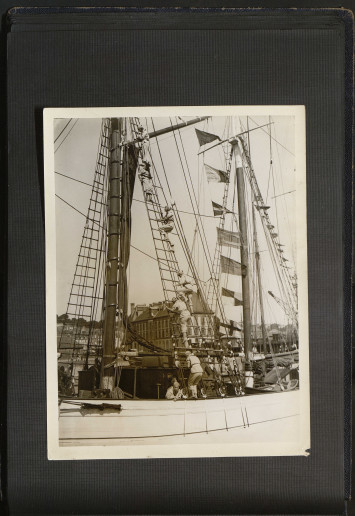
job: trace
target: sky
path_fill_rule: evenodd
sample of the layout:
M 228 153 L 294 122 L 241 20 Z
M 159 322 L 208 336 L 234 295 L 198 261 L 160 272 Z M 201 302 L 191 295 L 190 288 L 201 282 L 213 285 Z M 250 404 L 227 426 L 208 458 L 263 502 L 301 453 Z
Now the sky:
M 213 217 L 211 200 L 221 204 L 224 184 L 208 183 L 204 169 L 204 163 L 225 171 L 225 157 L 221 145 L 199 155 L 200 148 L 195 131 L 195 127 L 217 135 L 223 139 L 232 128 L 232 121 L 226 117 L 213 117 L 207 121 L 183 128 L 179 133 L 170 133 L 151 140 L 150 147 L 153 163 L 169 202 L 174 201 L 179 211 L 187 241 L 197 264 L 202 281 L 208 281 L 210 273 L 202 244 L 196 236 L 196 221 L 192 205 L 198 205 L 206 237 L 209 259 L 213 259 L 216 242 L 216 225 L 219 220 Z M 65 313 L 85 219 L 79 212 L 86 214 L 91 190 L 85 183 L 91 184 L 93 180 L 102 118 L 85 119 L 58 119 L 54 120 L 55 164 L 56 209 L 57 275 L 57 314 Z M 270 206 L 268 213 L 284 247 L 286 256 L 293 270 L 296 266 L 296 207 L 295 122 L 293 116 L 273 116 L 271 111 L 270 116 L 255 116 L 233 120 L 234 130 L 245 129 L 249 124 L 250 152 L 255 174 L 266 205 Z M 164 300 L 157 262 L 132 247 L 128 272 L 129 302 L 138 304 Z M 259 217 L 258 211 L 256 224 L 261 260 L 261 270 L 266 322 L 286 324 L 287 319 L 283 311 L 267 293 L 268 289 L 281 298 Z M 155 253 L 140 182 L 137 178 L 135 185 L 132 208 L 132 246 L 155 258 Z M 176 118 L 172 113 L 171 118 L 140 119 L 149 130 L 163 128 L 187 119 Z M 222 275 L 222 285 L 237 292 L 241 292 L 241 278 Z M 233 161 L 231 180 L 228 197 L 228 207 L 237 211 L 234 175 L 235 164 Z M 185 273 L 189 272 L 183 253 L 175 239 L 176 255 L 180 266 Z M 241 308 L 228 306 L 226 310 L 227 317 L 237 321 L 241 321 Z M 224 248 L 224 255 L 240 261 L 239 250 Z M 257 320 L 261 313 L 255 297 L 251 310 Z M 230 215 L 226 220 L 225 229 L 236 230 L 235 223 Z M 249 241 L 253 235 L 252 219 L 249 211 L 248 225 Z M 246 198 L 251 207 L 251 193 L 247 183 Z M 255 291 L 256 285 L 251 281 L 251 291 Z M 251 129 L 265 124 L 270 124 L 256 130 Z M 165 173 L 171 190 L 171 196 L 168 190 Z M 77 212 L 64 201 L 75 207 Z M 166 203 L 162 197 L 162 207 Z M 59 173 L 77 180 L 72 180 Z

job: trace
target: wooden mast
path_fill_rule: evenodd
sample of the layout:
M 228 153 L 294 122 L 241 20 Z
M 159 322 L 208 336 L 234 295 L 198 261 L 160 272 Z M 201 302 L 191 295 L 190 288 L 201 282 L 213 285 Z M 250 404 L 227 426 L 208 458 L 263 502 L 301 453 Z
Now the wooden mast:
M 250 273 L 249 266 L 248 237 L 246 208 L 245 197 L 245 191 L 244 170 L 242 164 L 242 160 L 238 140 L 234 140 L 232 143 L 236 162 L 236 179 L 238 203 L 239 224 L 241 240 L 241 247 L 240 252 L 241 258 L 242 280 L 243 314 L 244 353 L 245 353 L 246 362 L 249 363 L 249 353 L 251 350 L 251 326 L 250 303 L 250 284 L 249 277 Z
M 114 386 L 114 367 L 105 367 L 107 364 L 112 363 L 115 357 L 115 325 L 117 305 L 117 288 L 118 280 L 120 229 L 121 199 L 122 171 L 122 147 L 118 145 L 121 141 L 122 123 L 122 118 L 112 118 L 110 132 L 110 145 L 111 153 L 109 163 L 109 184 L 108 207 L 108 235 L 106 268 L 106 299 L 104 325 L 103 340 L 103 354 L 100 387 L 112 390 Z
M 264 309 L 262 289 L 260 269 L 260 256 L 258 243 L 257 236 L 255 214 L 255 210 L 254 205 L 252 209 L 253 223 L 254 238 L 255 254 L 255 259 L 257 276 L 259 296 L 260 307 L 261 321 L 262 332 L 263 344 L 263 349 L 265 356 L 268 352 L 267 345 L 267 338 L 265 324 Z

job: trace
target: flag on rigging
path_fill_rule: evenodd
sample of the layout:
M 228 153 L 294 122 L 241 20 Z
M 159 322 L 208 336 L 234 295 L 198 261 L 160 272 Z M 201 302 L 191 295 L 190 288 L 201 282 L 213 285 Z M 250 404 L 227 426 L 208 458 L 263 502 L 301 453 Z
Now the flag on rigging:
M 243 303 L 242 299 L 242 295 L 238 293 L 222 287 L 222 296 L 226 297 L 233 300 L 234 304 L 234 306 L 241 306 Z
M 212 204 L 214 216 L 220 216 L 224 214 L 225 213 L 234 213 L 232 212 L 226 208 L 223 208 L 223 206 L 219 204 L 212 201 Z
M 240 263 L 230 258 L 221 255 L 220 260 L 221 258 L 221 272 L 224 273 L 234 275 L 238 275 L 240 276 L 245 274 L 246 272 L 246 267 L 241 265 Z
M 204 166 L 207 177 L 207 181 L 210 182 L 226 183 L 228 182 L 228 178 L 226 173 L 222 170 L 217 169 L 206 164 Z
M 235 232 L 230 231 L 219 228 L 217 228 L 217 233 L 218 243 L 219 245 L 223 245 L 235 248 L 240 248 L 240 234 Z
M 204 144 L 210 143 L 216 140 L 217 140 L 221 141 L 220 137 L 211 133 L 206 132 L 198 129 L 195 129 L 197 138 L 198 138 L 199 144 L 201 146 L 206 145 Z
M 241 331 L 241 329 L 239 325 L 238 327 L 238 323 L 230 319 L 229 324 L 224 323 L 220 323 L 220 326 L 224 328 L 229 330 L 229 336 L 233 336 L 233 332 L 236 331 L 234 330 Z

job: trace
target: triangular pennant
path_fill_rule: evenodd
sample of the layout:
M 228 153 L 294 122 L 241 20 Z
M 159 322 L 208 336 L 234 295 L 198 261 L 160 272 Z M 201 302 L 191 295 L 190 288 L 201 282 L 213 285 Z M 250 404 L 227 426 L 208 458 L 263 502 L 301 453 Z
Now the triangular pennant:
M 231 211 L 226 208 L 223 208 L 223 206 L 219 204 L 212 201 L 212 204 L 214 216 L 220 216 L 224 214 L 225 213 L 232 213 Z
M 217 169 L 206 164 L 204 166 L 207 177 L 208 182 L 222 182 L 226 183 L 228 180 L 227 174 L 222 170 Z
M 199 143 L 200 146 L 202 146 L 208 143 L 210 143 L 216 140 L 217 140 L 221 141 L 220 137 L 216 135 L 202 131 L 198 129 L 195 129 L 196 133 Z
M 230 247 L 236 248 L 240 248 L 241 243 L 240 240 L 240 234 L 235 232 L 230 231 L 219 228 L 217 228 L 217 232 L 218 244 L 220 245 L 224 245 Z
M 214 216 L 221 216 L 225 212 L 224 208 L 220 205 L 212 201 L 213 212 Z

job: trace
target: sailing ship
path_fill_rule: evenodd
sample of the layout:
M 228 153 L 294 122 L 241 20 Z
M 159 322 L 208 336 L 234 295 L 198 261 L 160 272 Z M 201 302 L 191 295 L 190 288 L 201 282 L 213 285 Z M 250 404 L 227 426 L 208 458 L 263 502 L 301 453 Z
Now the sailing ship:
M 245 429 L 261 423 L 295 417 L 299 383 L 297 274 L 279 234 L 278 221 L 273 221 L 270 214 L 270 189 L 268 203 L 262 193 L 252 161 L 252 134 L 262 131 L 270 143 L 269 162 L 269 183 L 272 173 L 273 120 L 251 126 L 250 118 L 171 117 L 167 125 L 157 128 L 159 118 L 102 118 L 93 182 L 66 312 L 58 318 L 58 350 L 59 438 L 62 445 L 96 443 L 109 438 L 114 443 L 179 439 L 183 442 L 197 435 L 199 439 Z M 155 262 L 162 299 L 146 304 L 130 303 L 130 259 L 132 248 L 142 253 L 142 269 L 146 260 Z M 132 229 L 140 221 L 134 220 L 133 202 L 144 206 L 153 255 L 132 245 Z M 188 358 L 192 352 L 204 370 L 196 392 L 189 388 Z M 286 319 L 283 331 L 265 315 L 266 305 L 273 304 L 274 309 Z M 165 400 L 165 393 L 174 378 L 178 380 L 182 394 L 179 400 Z M 180 182 L 188 199 L 184 202 L 174 197 L 174 182 Z M 168 141 L 175 151 L 174 167 L 163 145 Z M 273 277 L 273 290 L 266 291 L 265 275 Z M 193 128 L 195 141 L 186 143 L 185 132 Z M 182 216 L 187 212 L 193 221 L 188 228 Z M 268 265 L 263 269 L 262 254 L 267 255 Z M 192 149 L 197 151 L 193 160 L 189 155 Z M 140 200 L 133 197 L 140 188 Z

